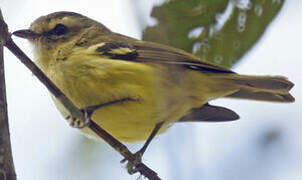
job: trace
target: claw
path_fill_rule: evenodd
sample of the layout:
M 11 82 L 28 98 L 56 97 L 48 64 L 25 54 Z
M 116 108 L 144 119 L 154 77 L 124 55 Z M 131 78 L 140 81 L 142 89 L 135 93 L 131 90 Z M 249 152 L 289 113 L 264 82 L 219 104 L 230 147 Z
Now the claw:
M 127 170 L 130 175 L 137 173 L 139 170 L 140 169 L 136 166 L 142 162 L 142 153 L 139 151 L 134 154 L 135 158 L 135 160 L 130 162 L 130 161 L 127 162 L 126 167 Z M 124 163 L 127 161 L 127 160 L 128 159 L 124 159 L 119 162 Z
M 89 115 L 89 113 L 84 109 L 80 110 L 84 113 L 84 121 L 81 121 L 83 120 L 70 116 L 72 115 L 68 115 L 64 118 L 69 122 L 69 124 L 71 127 L 81 129 L 88 126 L 90 122 L 91 115 Z

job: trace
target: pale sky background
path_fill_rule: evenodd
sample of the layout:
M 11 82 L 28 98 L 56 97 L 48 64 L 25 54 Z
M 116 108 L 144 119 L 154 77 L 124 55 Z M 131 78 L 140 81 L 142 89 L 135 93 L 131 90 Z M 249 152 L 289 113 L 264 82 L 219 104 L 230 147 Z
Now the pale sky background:
M 288 0 L 279 15 L 271 25 L 261 40 L 234 70 L 240 73 L 263 75 L 281 75 L 286 76 L 297 85 L 291 91 L 297 101 L 292 104 L 279 104 L 222 99 L 212 103 L 225 106 L 237 112 L 241 117 L 240 121 L 215 124 L 204 123 L 175 125 L 163 135 L 154 140 L 144 156 L 144 162 L 157 172 L 164 179 L 183 180 L 192 179 L 215 180 L 255 180 L 297 180 L 302 178 L 302 118 L 302 92 L 302 55 L 301 51 L 302 33 L 301 17 L 302 13 L 302 1 Z M 123 166 L 119 162 L 122 158 L 107 145 L 87 140 L 76 130 L 69 127 L 56 109 L 47 91 L 35 77 L 9 52 L 5 50 L 5 61 L 9 116 L 14 159 L 18 178 L 22 180 L 59 180 L 136 179 L 138 176 L 129 176 Z M 149 17 L 152 5 L 161 1 L 139 0 L 138 4 L 134 6 L 135 0 L 92 0 L 88 1 L 54 0 L 50 1 L 34 0 L 0 0 L 0 6 L 11 31 L 27 28 L 32 21 L 38 17 L 52 12 L 64 10 L 78 12 L 101 22 L 114 31 L 140 39 L 142 25 L 156 22 Z M 31 51 L 27 42 L 18 38 L 14 38 L 19 46 L 32 58 Z M 129 145 L 132 150 L 139 150 L 140 145 Z M 137 22 L 142 19 L 145 23 Z

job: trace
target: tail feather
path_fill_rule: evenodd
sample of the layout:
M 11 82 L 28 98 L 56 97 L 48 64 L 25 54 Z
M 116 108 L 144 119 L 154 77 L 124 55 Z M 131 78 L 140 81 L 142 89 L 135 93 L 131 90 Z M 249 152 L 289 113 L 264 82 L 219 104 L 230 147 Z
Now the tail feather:
M 239 115 L 238 115 L 233 111 L 224 107 L 214 106 L 207 104 L 206 104 L 201 107 L 197 108 L 192 108 L 186 115 L 181 118 L 178 122 L 218 122 L 233 121 L 239 119 Z
M 224 78 L 230 78 L 231 80 L 236 82 L 236 84 L 240 84 L 245 86 L 258 88 L 262 89 L 273 90 L 278 90 L 289 91 L 294 85 L 292 82 L 288 81 L 286 77 L 280 76 L 252 76 L 240 75 L 237 75 L 233 76 L 228 76 Z
M 249 99 L 265 101 L 280 102 L 294 102 L 295 100 L 294 98 L 289 92 L 294 85 L 293 83 L 287 80 L 287 78 L 279 76 L 249 76 L 234 74 L 236 75 L 226 76 L 225 75 L 224 79 L 228 79 L 230 80 L 237 85 L 239 85 L 239 91 L 238 91 L 226 97 Z
M 247 88 L 242 88 L 244 89 L 241 89 L 237 92 L 226 97 L 236 98 L 249 99 L 264 101 L 279 102 L 293 102 L 295 101 L 294 97 L 290 94 L 289 93 L 285 94 L 277 92 L 264 92 L 266 91 L 254 92 L 254 91 Z

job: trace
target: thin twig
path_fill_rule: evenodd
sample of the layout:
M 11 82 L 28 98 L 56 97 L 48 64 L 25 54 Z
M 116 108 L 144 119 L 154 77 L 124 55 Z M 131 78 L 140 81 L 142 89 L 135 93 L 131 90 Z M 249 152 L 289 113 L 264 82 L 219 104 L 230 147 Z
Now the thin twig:
M 68 109 L 71 114 L 71 116 L 79 119 L 84 120 L 85 116 L 63 93 L 60 89 L 56 87 L 54 83 L 40 70 L 22 50 L 15 44 L 10 35 L 6 28 L 4 45 L 28 68 L 29 68 L 34 75 L 39 79 L 56 98 Z M 88 127 L 92 130 L 99 136 L 104 139 L 107 143 L 117 151 L 127 160 L 131 163 L 135 163 L 135 155 L 130 152 L 127 147 L 117 140 L 103 129 L 91 120 L 91 122 Z M 146 177 L 151 180 L 158 180 L 160 179 L 154 171 L 142 163 L 137 163 L 136 167 L 140 173 Z M 6 24 L 5 22 L 0 20 L 0 28 Z
M 0 27 L 0 179 L 3 180 L 16 180 L 16 176 L 14 166 L 12 155 L 10 138 L 9 129 L 8 118 L 7 109 L 6 88 L 5 78 L 4 67 L 3 46 L 4 38 L 3 33 L 4 35 L 3 31 L 7 31 L 7 27 L 5 24 L 1 24 Z M 1 9 L 0 10 L 0 20 L 2 20 L 3 19 Z

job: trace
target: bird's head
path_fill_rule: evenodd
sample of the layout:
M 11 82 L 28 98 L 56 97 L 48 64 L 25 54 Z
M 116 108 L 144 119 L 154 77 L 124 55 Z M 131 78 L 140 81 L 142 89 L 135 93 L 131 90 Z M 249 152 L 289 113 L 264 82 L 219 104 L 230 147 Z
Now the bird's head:
M 88 42 L 91 43 L 91 39 L 95 39 L 95 37 L 104 35 L 111 32 L 110 30 L 100 23 L 82 15 L 77 13 L 63 11 L 65 12 L 57 12 L 49 14 L 45 16 L 40 17 L 34 21 L 31 25 L 29 29 L 25 29 L 16 31 L 12 34 L 19 37 L 24 38 L 29 40 L 33 46 L 36 61 L 49 61 L 53 59 L 59 58 L 64 58 L 71 50 L 76 44 L 80 45 Z
M 27 39 L 33 42 L 41 41 L 43 43 L 58 43 L 68 41 L 73 38 L 77 37 L 81 34 L 88 29 L 97 29 L 101 33 L 111 32 L 107 28 L 100 23 L 82 15 L 77 13 L 71 12 L 61 11 L 63 12 L 57 12 L 49 14 L 45 16 L 41 16 L 32 23 L 29 29 L 25 29 L 16 31 L 12 34 Z

